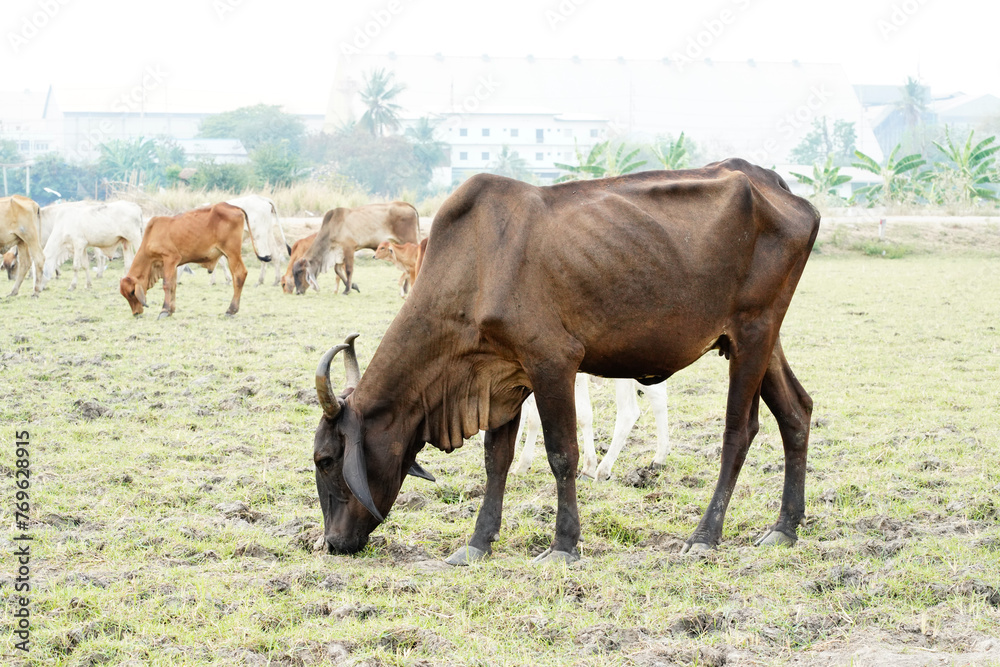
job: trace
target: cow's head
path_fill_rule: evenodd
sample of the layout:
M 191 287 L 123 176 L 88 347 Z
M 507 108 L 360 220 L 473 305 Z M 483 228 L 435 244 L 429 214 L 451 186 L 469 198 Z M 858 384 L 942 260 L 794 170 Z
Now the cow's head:
M 434 479 L 414 461 L 415 452 L 404 453 L 402 457 L 385 447 L 366 455 L 365 426 L 362 416 L 348 400 L 361 378 L 353 343 L 358 334 L 351 334 L 344 343 L 334 346 L 321 358 L 316 375 L 317 394 L 324 413 L 316 432 L 314 442 L 314 460 L 318 495 L 324 518 L 324 538 L 327 550 L 331 553 L 350 554 L 358 552 L 366 546 L 370 534 L 381 522 L 396 498 L 406 473 L 428 479 Z M 347 386 L 341 394 L 335 396 L 330 378 L 330 363 L 340 351 L 344 352 Z
M 280 281 L 281 287 L 284 293 L 291 294 L 294 292 L 294 281 L 291 275 L 286 274 L 282 276 Z
M 2 266 L 3 270 L 6 270 L 9 280 L 13 280 L 17 265 L 17 252 L 15 247 L 3 255 Z
M 293 267 L 293 271 L 294 285 L 296 294 L 304 294 L 310 285 L 317 291 L 319 291 L 318 285 L 316 281 L 316 268 L 308 259 L 304 258 L 296 261 Z
M 134 316 L 138 316 L 142 314 L 146 304 L 145 290 L 132 276 L 126 276 L 120 280 L 120 292 L 127 300 Z
M 375 259 L 392 260 L 392 249 L 389 241 L 384 241 L 378 245 L 374 255 Z

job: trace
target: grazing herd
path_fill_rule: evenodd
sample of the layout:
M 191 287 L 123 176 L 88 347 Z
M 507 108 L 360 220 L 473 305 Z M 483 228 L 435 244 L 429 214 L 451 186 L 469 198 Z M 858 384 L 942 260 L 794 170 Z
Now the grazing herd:
M 121 243 L 127 271 L 119 286 L 134 315 L 142 315 L 151 288 L 162 278 L 165 296 L 160 318 L 175 312 L 178 266 L 194 262 L 211 271 L 222 261 L 232 274 L 233 296 L 227 315 L 236 314 L 247 273 L 241 254 L 244 230 L 261 262 L 274 261 L 275 279 L 286 293 L 304 294 L 331 265 L 346 295 L 354 288 L 354 251 L 365 247 L 400 269 L 402 305 L 362 375 L 351 336 L 322 355 L 315 377 L 322 414 L 313 443 L 316 484 L 324 521 L 322 544 L 330 553 L 358 553 L 391 509 L 407 474 L 433 480 L 416 458 L 426 444 L 449 453 L 479 431 L 485 431 L 486 493 L 471 537 L 446 562 L 465 566 L 487 557 L 499 535 L 507 477 L 522 430 L 528 439 L 514 473 L 529 470 L 539 427 L 558 495 L 554 540 L 536 562 L 573 562 L 579 558 L 580 525 L 576 489 L 578 463 L 577 420 L 584 426 L 583 476 L 606 480 L 638 413 L 636 382 L 653 402 L 658 444 L 653 464 L 664 464 L 669 448 L 664 380 L 713 350 L 729 360 L 729 385 L 719 477 L 708 507 L 683 550 L 696 552 L 717 547 L 737 478 L 757 429 L 761 399 L 777 420 L 785 455 L 785 479 L 778 517 L 756 544 L 793 546 L 805 508 L 804 485 L 812 402 L 785 360 L 779 336 L 781 324 L 818 232 L 819 214 L 775 173 L 736 159 L 691 170 L 650 172 L 540 187 L 486 173 L 471 177 L 443 203 L 427 239 L 421 239 L 417 210 L 405 201 L 329 210 L 317 232 L 288 244 L 272 201 L 254 195 L 144 222 L 137 206 L 123 202 L 63 204 L 42 209 L 25 197 L 0 198 L 0 250 L 17 249 L 3 263 L 17 277 L 12 296 L 33 268 L 36 294 L 69 255 L 90 280 L 87 246 L 109 256 Z M 615 379 L 618 414 L 610 452 L 598 466 L 586 373 Z M 331 361 L 343 352 L 347 385 L 336 393 L 331 376 Z M 291 258 L 282 277 L 278 259 L 286 249 Z

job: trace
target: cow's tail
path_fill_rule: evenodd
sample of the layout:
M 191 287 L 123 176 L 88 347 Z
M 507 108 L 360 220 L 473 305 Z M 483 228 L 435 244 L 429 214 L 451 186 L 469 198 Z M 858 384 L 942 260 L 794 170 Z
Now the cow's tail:
M 248 215 L 244 209 L 240 208 L 240 209 L 244 216 L 244 221 L 249 234 L 253 250 L 258 259 L 263 262 L 271 262 L 271 255 L 261 256 L 258 251 L 254 239 Z
M 283 229 L 280 218 L 277 213 L 276 208 L 273 202 L 271 202 L 271 209 L 273 214 L 274 214 L 278 229 L 289 256 L 290 257 L 292 252 L 292 248 L 288 242 Z
M 416 222 L 416 236 L 415 234 L 416 243 L 419 244 L 421 240 L 420 219 L 419 213 L 414 205 L 408 202 L 404 202 L 414 211 Z

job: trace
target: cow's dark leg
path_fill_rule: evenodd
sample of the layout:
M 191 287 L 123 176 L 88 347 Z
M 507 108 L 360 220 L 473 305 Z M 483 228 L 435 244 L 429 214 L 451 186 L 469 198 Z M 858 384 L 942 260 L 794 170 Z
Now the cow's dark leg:
M 575 482 L 579 457 L 577 438 L 575 396 L 574 387 L 576 366 L 547 370 L 531 375 L 549 464 L 556 481 L 557 493 L 557 508 L 555 538 L 549 550 L 535 560 L 541 562 L 552 560 L 570 562 L 579 559 L 577 548 L 580 535 L 580 526 Z
M 491 552 L 491 542 L 498 540 L 502 517 L 503 499 L 508 472 L 512 461 L 515 444 L 515 437 L 520 419 L 520 412 L 509 423 L 485 433 L 485 464 L 487 480 L 483 503 L 478 515 L 474 532 L 467 545 L 458 550 L 445 561 L 453 565 L 465 565 L 488 556 Z
M 345 287 L 344 294 L 350 294 L 352 282 L 354 266 L 354 253 L 356 249 L 353 245 L 344 245 L 344 275 Z
M 761 382 L 767 368 L 776 336 L 765 329 L 761 332 L 762 324 L 756 323 L 747 328 L 750 335 L 738 338 L 737 349 L 730 360 L 730 379 L 719 477 L 710 502 L 698 526 L 684 547 L 684 551 L 710 549 L 718 546 L 727 509 L 751 441 L 756 432 Z
M 783 444 L 785 456 L 785 476 L 781 507 L 777 522 L 756 544 L 760 545 L 793 545 L 797 539 L 797 528 L 805 512 L 804 490 L 809 433 L 812 410 L 812 399 L 795 377 L 784 356 L 779 340 L 776 344 L 766 373 L 762 382 L 761 395 L 777 421 Z

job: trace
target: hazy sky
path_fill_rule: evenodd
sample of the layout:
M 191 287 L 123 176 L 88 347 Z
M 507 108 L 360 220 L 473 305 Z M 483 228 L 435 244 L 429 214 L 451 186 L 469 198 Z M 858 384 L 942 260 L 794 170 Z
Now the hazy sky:
M 351 2 L 326 2 L 243 0 L 3 0 L 1 57 L 3 90 L 81 88 L 120 90 L 135 86 L 149 67 L 155 67 L 173 88 L 249 92 L 270 103 L 286 102 L 302 111 L 324 112 L 337 57 L 346 47 L 373 53 L 517 56 L 658 58 L 681 55 L 726 60 L 841 62 L 854 83 L 901 84 L 907 75 L 918 75 L 936 92 L 1000 93 L 1000 3 L 929 0 L 840 0 L 832 3 L 803 0 L 710 0 L 703 2 L 642 2 L 634 0 L 510 0 L 487 3 L 452 0 L 382 0 Z

